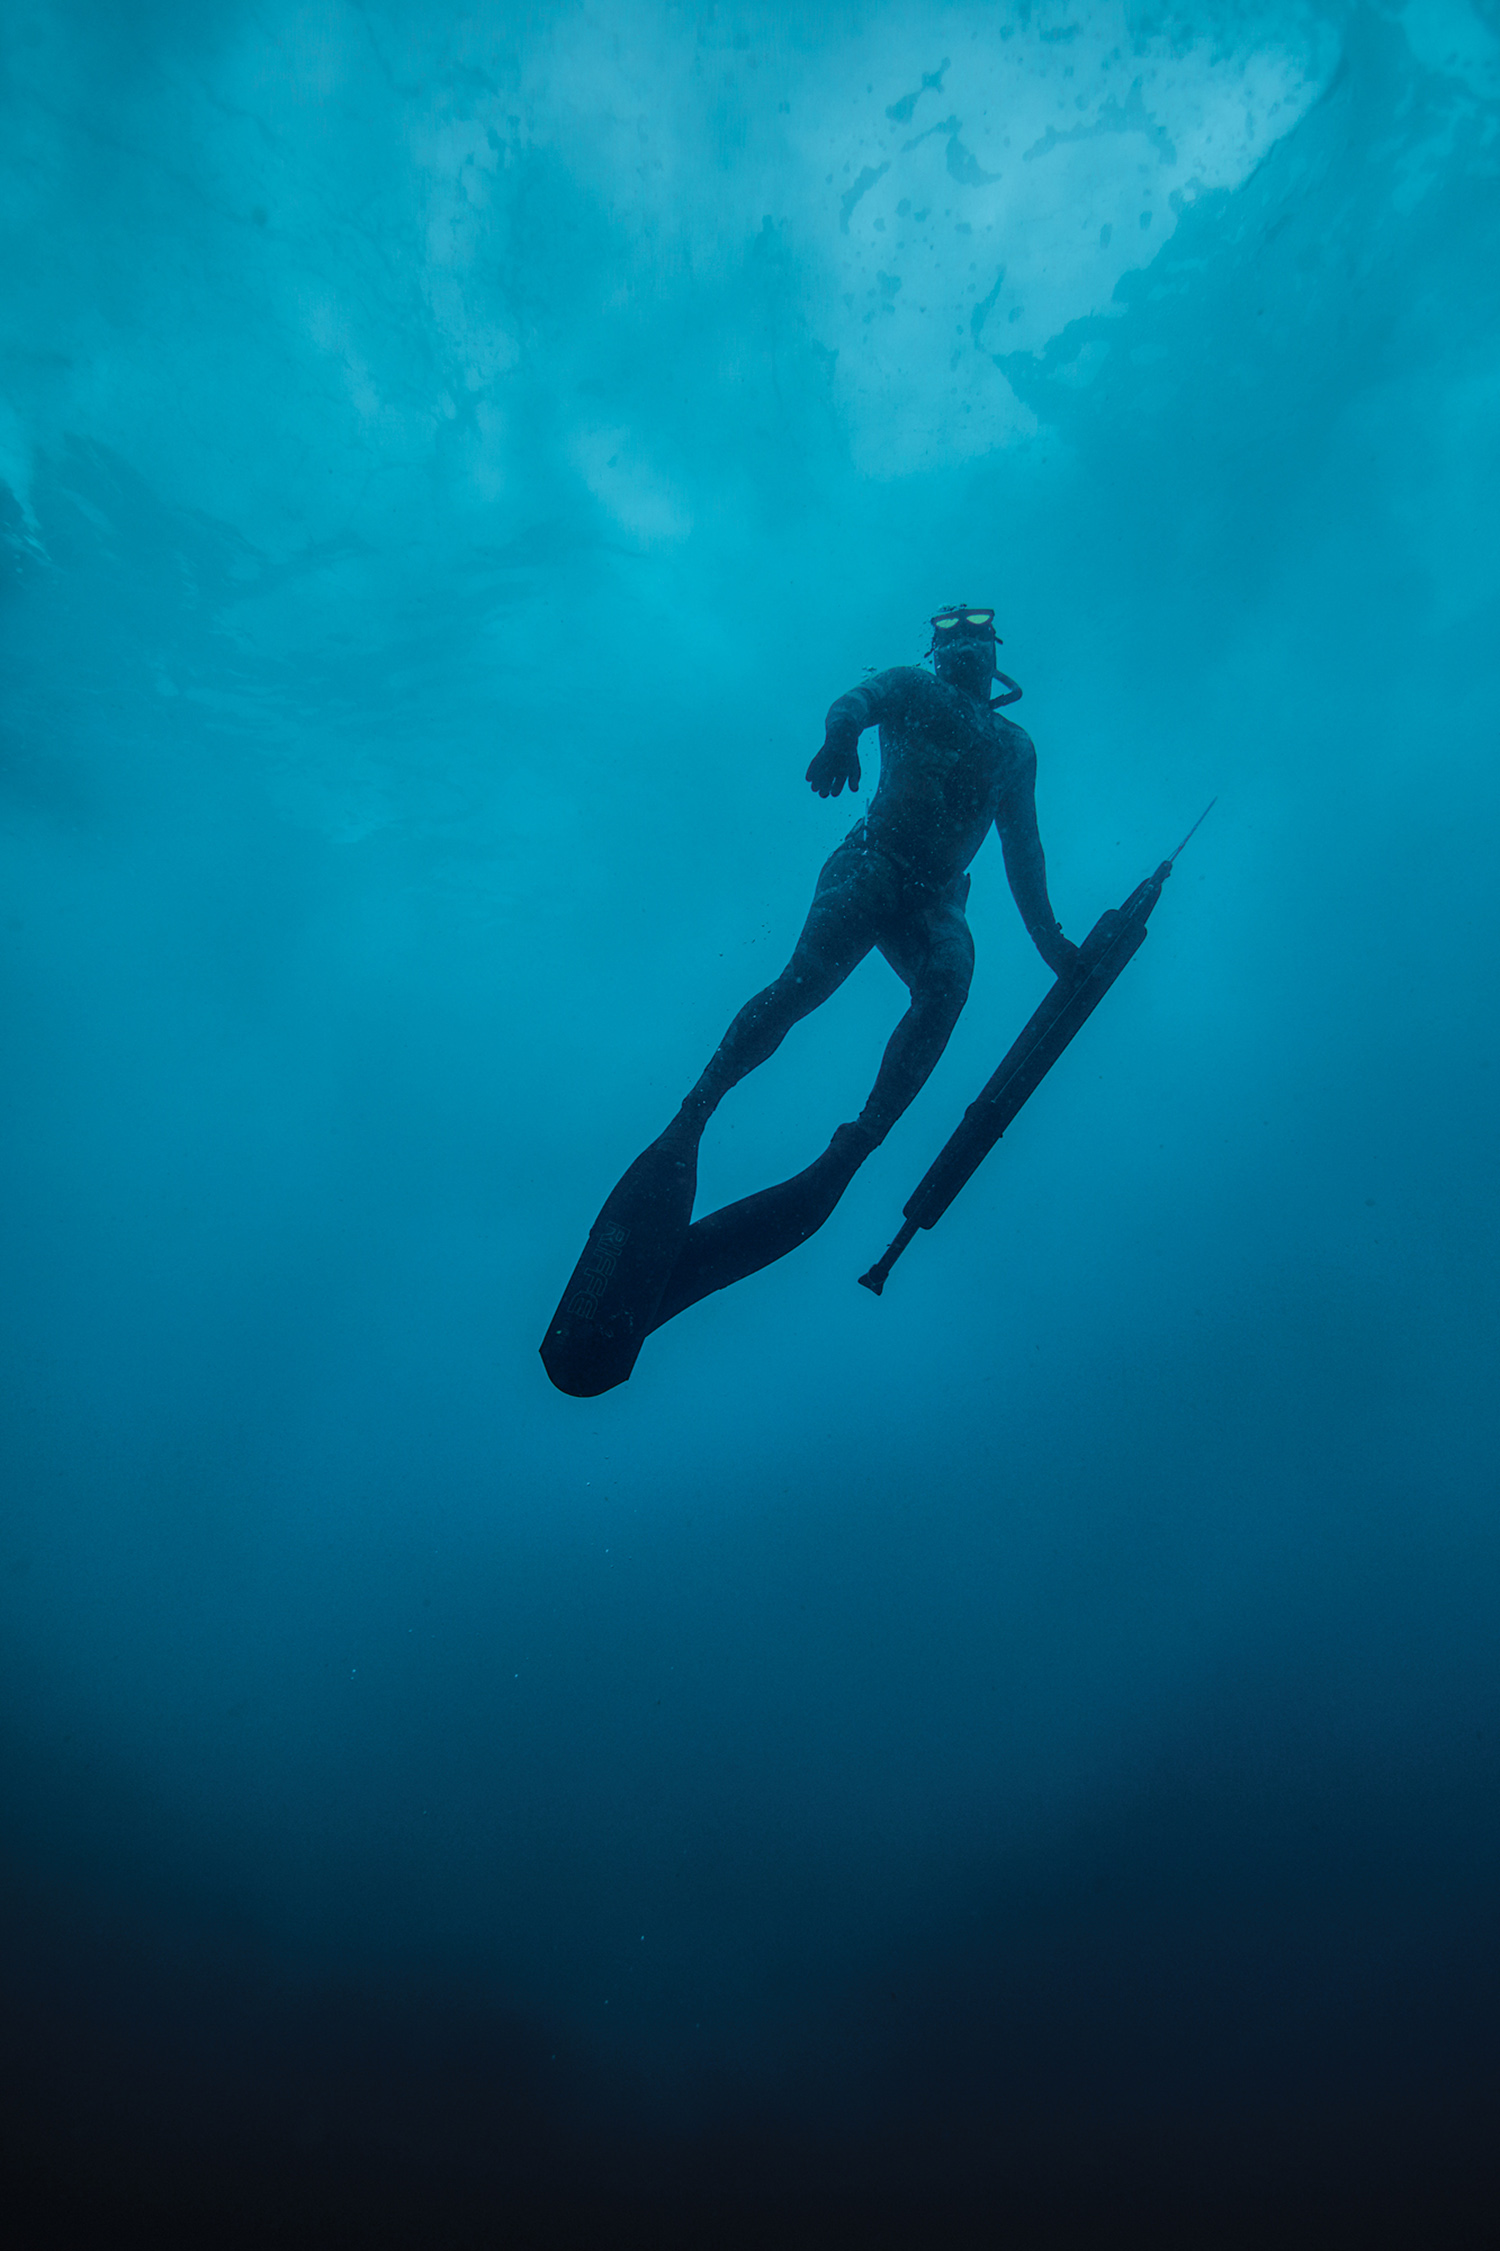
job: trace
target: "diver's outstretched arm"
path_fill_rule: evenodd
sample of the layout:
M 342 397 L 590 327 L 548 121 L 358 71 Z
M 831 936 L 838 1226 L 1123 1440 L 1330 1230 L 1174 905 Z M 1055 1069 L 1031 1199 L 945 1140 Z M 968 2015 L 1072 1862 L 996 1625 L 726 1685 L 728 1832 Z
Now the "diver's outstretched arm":
M 827 713 L 824 744 L 808 768 L 806 778 L 818 796 L 837 797 L 846 785 L 853 791 L 860 786 L 861 774 L 858 746 L 861 733 L 900 710 L 912 668 L 900 667 L 877 673 L 836 700 Z

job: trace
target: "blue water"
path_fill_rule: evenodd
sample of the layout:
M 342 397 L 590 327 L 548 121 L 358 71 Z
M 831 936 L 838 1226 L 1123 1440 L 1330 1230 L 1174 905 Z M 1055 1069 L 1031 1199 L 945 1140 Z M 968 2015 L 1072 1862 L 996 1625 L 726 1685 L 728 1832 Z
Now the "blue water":
M 588 5 L 11 0 L 1 34 L 4 1102 L 3 1723 L 7 2164 L 27 2243 L 1478 2243 L 1495 2211 L 1497 1782 L 1495 649 L 1500 645 L 1500 17 L 1492 0 L 1369 6 Z M 974 868 L 975 991 L 939 1071 L 811 1245 L 662 1330 L 627 1387 L 586 1403 L 553 1392 L 535 1350 L 598 1204 L 786 953 L 849 810 L 803 784 L 828 703 L 872 668 L 920 660 L 933 607 L 992 601 L 1032 737 L 1054 905 L 1075 939 L 1147 874 L 1215 794 L 1130 970 L 940 1227 L 917 1238 L 880 1301 L 857 1288 L 934 1153 L 1048 985 L 989 843 Z M 877 957 L 722 1108 L 703 1149 L 702 1210 L 795 1172 L 860 1105 L 905 994 Z

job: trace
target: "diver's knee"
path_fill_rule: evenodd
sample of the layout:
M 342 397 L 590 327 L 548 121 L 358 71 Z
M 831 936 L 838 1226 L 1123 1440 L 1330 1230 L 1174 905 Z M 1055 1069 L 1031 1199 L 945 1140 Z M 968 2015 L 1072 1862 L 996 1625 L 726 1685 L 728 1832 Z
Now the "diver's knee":
M 838 983 L 837 976 L 825 961 L 806 956 L 795 956 L 772 989 L 795 1018 L 805 1015 L 828 998 Z
M 942 1025 L 951 1030 L 967 1002 L 971 979 L 966 975 L 935 979 L 925 985 L 913 998 L 914 1011 L 928 1023 Z
M 918 985 L 918 995 L 925 1000 L 929 998 L 942 1005 L 961 1004 L 967 997 L 975 970 L 973 954 L 956 948 L 946 948 L 934 958 L 929 959 Z
M 975 954 L 972 939 L 965 927 L 960 940 L 956 938 L 951 946 L 945 947 L 940 958 L 934 965 L 934 977 L 948 1004 L 960 1010 L 967 999 L 975 970 Z

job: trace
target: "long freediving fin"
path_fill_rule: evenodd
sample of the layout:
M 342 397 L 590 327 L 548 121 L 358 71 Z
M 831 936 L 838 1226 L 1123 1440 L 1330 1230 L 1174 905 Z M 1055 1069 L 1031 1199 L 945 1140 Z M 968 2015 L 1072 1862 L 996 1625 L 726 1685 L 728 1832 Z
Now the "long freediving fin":
M 709 1294 L 724 1289 L 788 1255 L 822 1227 L 875 1143 L 856 1124 L 840 1127 L 822 1156 L 796 1176 L 709 1214 L 692 1224 L 650 1326 L 657 1328 Z
M 689 1232 L 703 1120 L 685 1109 L 633 1163 L 605 1201 L 539 1349 L 548 1376 L 558 1389 L 574 1397 L 594 1397 L 626 1381 L 655 1320 L 665 1285 L 681 1255 Z

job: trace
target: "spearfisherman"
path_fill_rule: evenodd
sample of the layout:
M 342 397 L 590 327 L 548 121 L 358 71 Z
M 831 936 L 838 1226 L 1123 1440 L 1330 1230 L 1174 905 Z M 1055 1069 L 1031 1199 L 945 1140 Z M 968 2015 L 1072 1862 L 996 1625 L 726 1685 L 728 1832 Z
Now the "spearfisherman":
M 773 1054 L 792 1026 L 828 1000 L 875 946 L 908 987 L 911 1003 L 889 1041 L 872 1093 L 856 1121 L 839 1127 L 827 1156 L 831 1169 L 847 1178 L 892 1129 L 937 1065 L 968 996 L 975 954 L 964 910 L 970 886 L 968 867 L 993 823 L 999 834 L 1010 887 L 1028 932 L 1049 969 L 1062 976 L 1077 957 L 1051 907 L 1035 808 L 1036 751 L 1028 733 L 1001 714 L 1022 692 L 997 666 L 993 608 L 956 604 L 932 617 L 931 674 L 916 665 L 883 670 L 836 700 L 827 714 L 824 743 L 805 775 L 820 798 L 860 787 L 860 734 L 872 725 L 880 728 L 880 782 L 867 811 L 820 871 L 811 909 L 786 970 L 739 1012 L 682 1108 L 683 1121 L 702 1127 L 727 1092 Z M 991 699 L 991 683 L 998 679 L 1005 692 Z
M 857 1170 L 921 1090 L 947 1043 L 968 995 L 975 953 L 965 916 L 970 864 L 993 822 L 1000 835 L 1008 878 L 1027 930 L 1050 969 L 1064 978 L 1078 958 L 1051 909 L 1034 802 L 1036 755 L 1029 736 L 1000 713 L 1022 691 L 997 668 L 993 609 L 954 604 L 932 618 L 931 672 L 909 665 L 881 672 L 834 702 L 806 780 L 822 798 L 859 788 L 859 736 L 869 726 L 880 726 L 881 780 L 867 812 L 824 864 L 803 931 L 783 974 L 742 1008 L 674 1119 L 617 1183 L 597 1218 L 541 1348 L 550 1379 L 567 1394 L 592 1397 L 627 1380 L 647 1334 L 695 1302 L 783 1257 L 823 1225 Z M 824 1153 L 796 1177 L 694 1221 L 697 1160 L 703 1129 L 725 1093 L 772 1055 L 793 1025 L 823 1004 L 876 946 L 909 989 L 911 1004 L 889 1040 L 872 1093 L 857 1119 L 838 1128 Z

